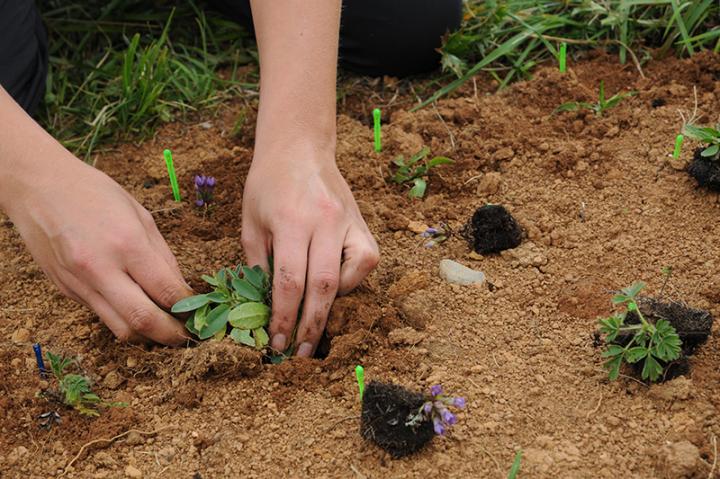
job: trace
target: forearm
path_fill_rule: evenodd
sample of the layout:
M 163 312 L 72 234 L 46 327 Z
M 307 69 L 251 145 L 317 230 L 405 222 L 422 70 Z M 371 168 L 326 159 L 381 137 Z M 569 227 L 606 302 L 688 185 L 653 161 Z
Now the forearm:
M 257 123 L 256 146 L 256 156 L 263 157 L 263 151 L 283 149 L 283 145 L 277 145 L 278 141 L 287 141 L 288 145 L 304 139 L 321 148 L 334 148 L 336 129 L 336 81 L 340 10 L 341 0 L 251 0 L 260 58 L 260 104 Z
M 12 98 L 4 89 L 0 86 L 0 172 L 0 209 L 9 214 L 13 205 L 19 205 L 32 188 L 44 188 L 43 183 L 47 177 L 53 181 L 58 181 L 65 162 L 74 160 L 74 157 L 36 123 Z

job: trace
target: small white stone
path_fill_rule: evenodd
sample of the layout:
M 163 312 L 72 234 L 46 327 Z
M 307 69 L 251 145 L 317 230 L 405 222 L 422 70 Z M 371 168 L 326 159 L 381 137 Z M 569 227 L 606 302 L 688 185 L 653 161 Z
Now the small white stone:
M 440 261 L 440 276 L 447 281 L 451 283 L 464 285 L 477 284 L 482 284 L 486 279 L 484 272 L 474 270 L 452 260 L 444 259 Z

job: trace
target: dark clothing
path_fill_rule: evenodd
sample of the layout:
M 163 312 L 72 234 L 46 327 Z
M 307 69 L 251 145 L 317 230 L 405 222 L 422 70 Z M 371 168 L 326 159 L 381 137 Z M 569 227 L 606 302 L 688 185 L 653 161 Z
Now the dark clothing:
M 27 112 L 33 112 L 44 94 L 48 63 L 47 36 L 39 14 L 33 1 L 23 0 L 0 0 L 0 84 Z
M 440 47 L 442 34 L 459 28 L 462 16 L 462 0 L 344 0 L 341 21 L 339 61 L 341 67 L 357 73 L 374 76 L 387 75 L 401 77 L 430 71 L 438 67 L 440 56 L 436 49 Z M 0 0 L 0 83 L 26 111 L 33 113 L 44 93 L 47 70 L 47 36 L 33 0 Z M 252 30 L 252 18 L 249 0 L 209 0 L 219 11 Z

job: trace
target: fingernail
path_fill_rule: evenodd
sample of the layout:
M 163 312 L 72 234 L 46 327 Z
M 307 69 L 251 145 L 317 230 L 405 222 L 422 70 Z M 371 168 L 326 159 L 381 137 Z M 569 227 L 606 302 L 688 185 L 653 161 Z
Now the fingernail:
M 313 349 L 313 345 L 307 342 L 304 342 L 298 347 L 297 352 L 297 356 L 302 357 L 311 357 Z
M 275 351 L 281 352 L 285 350 L 286 346 L 286 337 L 283 333 L 279 333 L 275 335 L 274 335 L 272 339 L 271 346 Z

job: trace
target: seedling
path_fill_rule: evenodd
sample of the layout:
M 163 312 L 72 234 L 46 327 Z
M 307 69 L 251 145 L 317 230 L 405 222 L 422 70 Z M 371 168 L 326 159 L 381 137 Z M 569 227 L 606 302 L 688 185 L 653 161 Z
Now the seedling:
M 207 209 L 213 201 L 213 194 L 216 183 L 216 179 L 212 176 L 196 175 L 194 178 L 194 185 L 197 197 L 195 201 L 196 206 L 201 207 L 205 206 Z
M 556 113 L 566 111 L 575 111 L 579 109 L 586 109 L 594 112 L 599 117 L 606 111 L 616 106 L 624 99 L 635 95 L 638 93 L 633 91 L 625 93 L 618 93 L 606 100 L 605 95 L 604 80 L 600 82 L 598 101 L 597 103 L 581 102 L 570 102 L 564 103 L 557 107 L 552 113 Z
M 374 136 L 374 148 L 376 152 L 380 152 L 382 147 L 381 144 L 381 113 L 380 109 L 376 108 L 373 111 Z
M 212 292 L 188 297 L 177 302 L 170 310 L 174 313 L 192 312 L 185 325 L 187 329 L 201 340 L 213 339 L 220 340 L 225 337 L 230 326 L 229 336 L 236 342 L 261 350 L 268 346 L 269 338 L 266 330 L 270 316 L 270 278 L 259 266 L 251 267 L 239 265 L 235 268 L 222 268 L 213 276 L 203 275 L 202 279 L 214 288 Z
M 54 392 L 44 393 L 55 397 L 62 403 L 76 410 L 81 414 L 89 416 L 100 416 L 99 407 L 124 407 L 128 404 L 119 402 L 108 402 L 104 401 L 91 390 L 91 382 L 89 378 L 80 374 L 66 373 L 67 368 L 76 362 L 73 358 L 66 358 L 47 351 L 47 358 L 50 364 L 51 371 L 58 383 L 58 391 Z M 56 412 L 40 419 L 48 419 L 49 428 L 55 420 Z
M 411 427 L 416 427 L 421 423 L 425 421 L 432 421 L 435 434 L 439 435 L 443 435 L 447 432 L 448 428 L 457 423 L 457 417 L 447 407 L 452 406 L 461 409 L 465 408 L 466 402 L 465 398 L 445 396 L 441 385 L 433 385 L 430 389 L 430 395 L 416 413 L 408 418 L 405 425 Z
M 181 197 L 179 191 L 178 181 L 176 175 L 172 155 L 170 149 L 165 149 L 163 152 L 172 190 L 173 195 L 176 202 L 181 202 Z
M 638 295 L 645 286 L 644 282 L 635 282 L 629 287 L 623 289 L 611 299 L 614 305 L 623 305 L 627 308 L 624 311 L 599 320 L 600 331 L 606 335 L 605 339 L 607 347 L 602 356 L 607 359 L 604 365 L 609 371 L 609 380 L 617 379 L 623 361 L 632 364 L 644 361 L 641 375 L 642 379 L 654 382 L 661 378 L 665 370 L 663 363 L 667 364 L 679 358 L 681 351 L 681 341 L 674 327 L 666 319 L 659 319 L 653 324 L 646 320 L 638 305 L 637 300 Z
M 402 155 L 394 159 L 393 162 L 398 168 L 393 177 L 394 182 L 400 184 L 413 182 L 413 186 L 409 191 L 409 196 L 415 198 L 423 198 L 427 187 L 427 177 L 428 173 L 431 169 L 444 164 L 453 164 L 453 160 L 443 156 L 436 156 L 429 160 L 425 160 L 430 152 L 429 148 L 425 147 L 406 161 Z
M 716 160 L 720 159 L 720 122 L 715 128 L 707 127 L 700 127 L 690 124 L 686 124 L 683 129 L 684 134 L 690 137 L 700 141 L 707 145 L 700 153 L 701 157 L 711 160 Z

